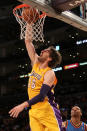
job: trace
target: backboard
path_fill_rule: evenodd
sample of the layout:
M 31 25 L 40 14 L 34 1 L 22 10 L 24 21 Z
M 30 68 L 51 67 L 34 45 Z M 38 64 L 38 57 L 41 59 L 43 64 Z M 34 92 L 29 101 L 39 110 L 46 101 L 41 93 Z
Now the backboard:
M 52 17 L 60 20 L 71 25 L 84 31 L 87 31 L 87 23 L 86 19 L 84 19 L 77 15 L 71 11 L 64 11 L 60 13 L 56 12 L 52 7 L 51 4 L 51 0 L 17 0 L 23 3 L 28 4 L 35 8 L 37 8 L 42 11 L 46 12 L 46 14 L 50 17 Z M 78 0 L 81 1 L 85 1 L 83 0 Z

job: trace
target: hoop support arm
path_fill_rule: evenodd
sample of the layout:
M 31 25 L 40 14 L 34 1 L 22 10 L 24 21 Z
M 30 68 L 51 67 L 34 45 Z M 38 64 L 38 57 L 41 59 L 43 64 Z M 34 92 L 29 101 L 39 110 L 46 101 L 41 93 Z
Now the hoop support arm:
M 42 11 L 46 12 L 46 14 L 50 17 L 52 17 L 60 20 L 75 27 L 84 31 L 87 31 L 87 21 L 84 19 L 83 19 L 69 11 L 65 11 L 60 14 L 57 13 L 51 6 L 47 4 L 43 1 L 42 3 L 41 0 L 19 0 L 20 2 L 28 4 L 34 7 L 35 8 L 40 9 Z

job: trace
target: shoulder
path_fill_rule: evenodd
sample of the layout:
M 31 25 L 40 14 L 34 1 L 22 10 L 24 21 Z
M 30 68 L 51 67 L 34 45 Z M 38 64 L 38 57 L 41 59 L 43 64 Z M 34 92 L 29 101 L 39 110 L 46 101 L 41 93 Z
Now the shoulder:
M 44 76 L 44 84 L 49 84 L 47 85 L 52 86 L 54 82 L 55 78 L 55 74 L 54 71 L 50 70 L 46 72 Z
M 51 77 L 49 78 L 53 77 L 54 79 L 55 75 L 55 74 L 53 70 L 50 70 L 46 72 L 44 77 Z
M 83 122 L 84 123 L 84 127 L 85 131 L 87 131 L 87 124 Z
M 67 128 L 68 124 L 68 120 L 67 120 L 63 122 L 62 121 L 62 126 L 66 128 Z

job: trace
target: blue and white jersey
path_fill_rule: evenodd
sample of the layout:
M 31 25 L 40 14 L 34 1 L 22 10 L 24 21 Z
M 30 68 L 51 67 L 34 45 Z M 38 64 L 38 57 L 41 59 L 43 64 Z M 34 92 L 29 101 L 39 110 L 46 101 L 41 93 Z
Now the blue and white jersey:
M 82 123 L 79 127 L 75 127 L 70 121 L 69 119 L 67 122 L 67 124 L 66 131 L 85 131 L 85 125 L 83 121 Z

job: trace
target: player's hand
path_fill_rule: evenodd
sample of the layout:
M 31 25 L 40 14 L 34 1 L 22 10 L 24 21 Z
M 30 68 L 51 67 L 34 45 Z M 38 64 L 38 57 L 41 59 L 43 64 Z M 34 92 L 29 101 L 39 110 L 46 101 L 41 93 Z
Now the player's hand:
M 20 112 L 22 112 L 24 110 L 24 106 L 25 105 L 21 104 L 17 106 L 16 106 L 9 111 L 10 116 L 14 118 L 17 118 Z

